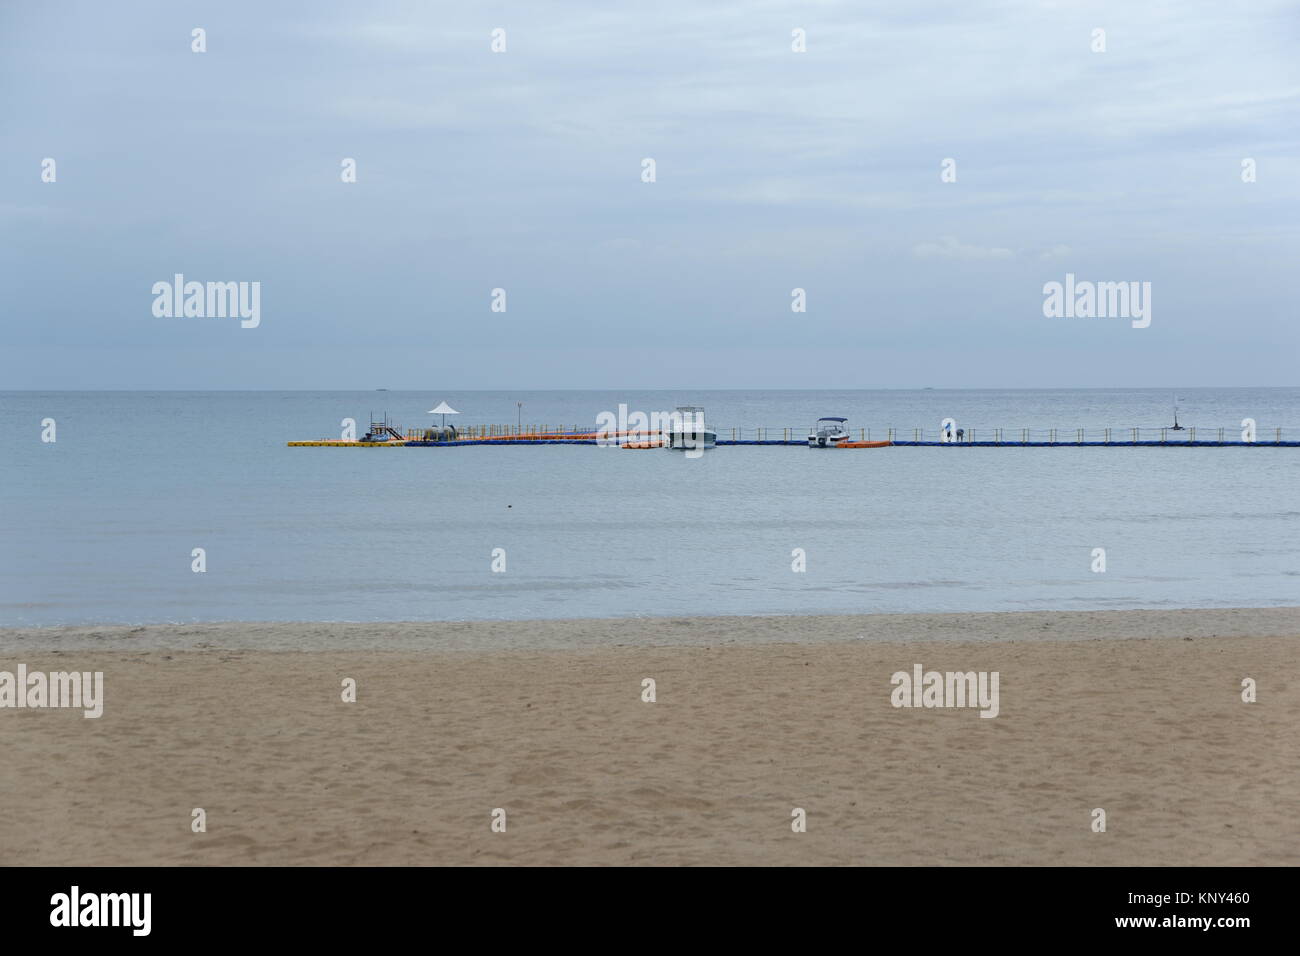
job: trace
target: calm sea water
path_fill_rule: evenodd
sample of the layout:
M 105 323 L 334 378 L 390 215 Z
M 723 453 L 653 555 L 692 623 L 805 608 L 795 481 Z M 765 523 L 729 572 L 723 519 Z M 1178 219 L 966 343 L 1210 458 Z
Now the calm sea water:
M 647 412 L 700 403 L 714 427 L 806 427 L 820 415 L 845 415 L 854 427 L 936 430 L 944 416 L 975 430 L 1155 428 L 1171 422 L 1171 393 L 1139 390 L 923 391 L 534 392 L 0 393 L 0 626 L 232 620 L 416 620 L 1288 605 L 1300 602 L 1300 448 L 897 448 L 838 452 L 778 447 L 721 447 L 693 460 L 673 452 L 558 446 L 374 449 L 287 448 L 285 441 L 338 436 L 340 419 L 386 412 L 403 427 L 428 423 L 425 411 L 444 399 L 463 412 L 458 422 L 515 422 L 521 400 L 523 422 L 587 426 L 620 403 Z M 1188 389 L 1179 392 L 1181 421 L 1207 434 L 1254 417 L 1263 436 L 1282 425 L 1293 439 L 1300 424 L 1300 389 Z M 57 443 L 41 442 L 41 421 L 57 421 Z M 193 548 L 206 549 L 207 572 L 191 572 Z M 1106 573 L 1093 573 L 1093 548 L 1106 549 Z M 490 570 L 496 548 L 506 550 L 506 573 Z M 806 553 L 806 573 L 790 570 L 795 548 Z

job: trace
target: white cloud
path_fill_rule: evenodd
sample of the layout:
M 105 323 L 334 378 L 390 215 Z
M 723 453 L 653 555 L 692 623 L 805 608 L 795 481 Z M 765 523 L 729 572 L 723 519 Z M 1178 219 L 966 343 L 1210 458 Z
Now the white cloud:
M 988 247 L 961 243 L 956 237 L 946 236 L 935 242 L 922 242 L 912 247 L 913 255 L 919 258 L 946 258 L 968 260 L 1007 259 L 1014 258 L 1015 254 L 1011 249 L 1000 247 Z

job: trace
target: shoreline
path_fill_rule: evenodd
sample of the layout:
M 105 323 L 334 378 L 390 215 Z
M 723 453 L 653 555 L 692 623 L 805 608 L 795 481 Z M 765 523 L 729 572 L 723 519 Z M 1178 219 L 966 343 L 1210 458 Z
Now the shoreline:
M 93 639 L 94 649 L 0 641 L 0 669 L 103 671 L 103 714 L 94 720 L 73 709 L 0 709 L 7 769 L 0 779 L 0 865 L 982 865 L 1294 865 L 1300 861 L 1300 763 L 1292 743 L 1300 715 L 1300 682 L 1291 677 L 1300 634 L 1300 608 L 1205 612 L 1086 612 L 1044 640 L 1039 613 L 982 615 L 993 639 L 952 640 L 960 615 L 893 615 L 875 622 L 869 639 L 835 640 L 859 618 L 779 618 L 804 641 L 754 639 L 749 618 L 585 623 L 600 646 L 468 648 L 481 625 L 514 627 L 524 639 L 533 625 L 475 623 L 440 648 L 303 649 L 322 625 L 305 625 L 297 647 L 274 650 L 224 646 L 149 649 L 132 640 Z M 991 720 L 974 707 L 895 707 L 890 676 L 915 668 L 999 673 L 999 707 Z M 806 810 L 807 831 L 791 831 L 793 809 Z M 1246 677 L 1258 682 L 1257 701 L 1241 700 Z M 496 808 L 507 811 L 507 832 L 490 829 Z M 1096 808 L 1107 811 L 1107 832 L 1091 830 Z M 194 808 L 205 810 L 206 832 L 190 829 Z M 340 687 L 354 679 L 357 700 L 343 702 Z M 693 644 L 653 643 L 682 631 Z M 646 678 L 655 680 L 655 701 L 643 700 Z M 632 642 L 649 625 L 666 631 Z
M 343 622 L 286 621 L 185 623 L 137 625 L 75 625 L 0 628 L 0 654 L 21 650 L 205 650 L 214 648 L 269 651 L 360 650 L 448 651 L 597 649 L 602 647 L 701 646 L 733 644 L 956 641 L 1129 639 L 1169 636 L 1201 637 L 1280 636 L 1300 634 L 1300 606 L 1263 607 L 1039 611 L 953 612 L 885 614 L 748 615 L 506 620 Z

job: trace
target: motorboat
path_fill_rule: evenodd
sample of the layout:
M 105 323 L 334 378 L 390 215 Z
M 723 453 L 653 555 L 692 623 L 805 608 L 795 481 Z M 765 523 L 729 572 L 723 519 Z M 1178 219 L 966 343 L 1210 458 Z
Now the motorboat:
M 671 417 L 671 422 L 667 431 L 667 446 L 671 449 L 691 451 L 716 447 L 716 432 L 705 425 L 703 406 L 678 406 Z
M 824 417 L 817 420 L 810 432 L 808 438 L 808 447 L 815 448 L 836 447 L 839 443 L 849 440 L 850 435 L 846 425 L 847 419 L 843 417 Z

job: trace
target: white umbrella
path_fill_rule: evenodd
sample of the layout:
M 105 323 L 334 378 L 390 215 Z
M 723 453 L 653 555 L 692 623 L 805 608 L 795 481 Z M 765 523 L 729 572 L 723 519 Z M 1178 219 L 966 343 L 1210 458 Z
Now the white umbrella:
M 431 414 L 443 414 L 442 425 L 445 426 L 445 418 L 447 414 L 459 414 L 459 412 L 451 407 L 444 401 L 426 413 Z

